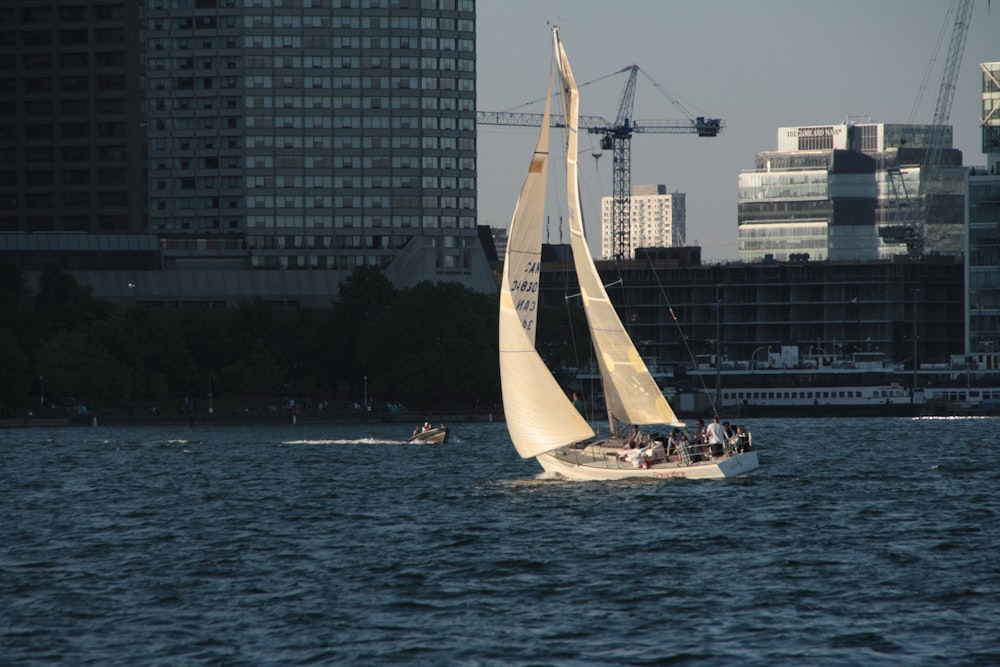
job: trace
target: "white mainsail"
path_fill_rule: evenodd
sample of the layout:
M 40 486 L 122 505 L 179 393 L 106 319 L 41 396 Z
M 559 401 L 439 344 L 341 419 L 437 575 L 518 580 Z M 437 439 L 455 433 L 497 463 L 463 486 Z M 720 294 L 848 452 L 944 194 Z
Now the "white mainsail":
M 594 432 L 569 400 L 535 349 L 535 336 L 549 146 L 549 119 L 551 96 L 551 77 L 541 129 L 509 230 L 500 295 L 499 354 L 502 392 L 507 427 L 516 449 L 523 458 L 531 458 L 556 448 L 593 437 Z
M 584 306 L 604 386 L 605 400 L 612 420 L 636 424 L 666 424 L 682 426 L 634 346 L 614 308 L 601 281 L 586 241 L 580 207 L 578 184 L 578 137 L 579 93 L 563 46 L 554 30 L 558 70 L 566 123 L 567 142 L 566 157 L 567 166 L 566 181 L 568 204 L 568 221 L 573 256 Z
M 521 190 L 508 232 L 507 250 L 504 263 L 505 275 L 504 285 L 509 288 L 514 305 L 523 327 L 533 346 L 536 339 L 543 226 L 545 211 L 549 152 L 551 92 L 546 97 L 542 122 L 532 159 Z M 550 71 L 547 90 L 551 91 L 552 75 Z

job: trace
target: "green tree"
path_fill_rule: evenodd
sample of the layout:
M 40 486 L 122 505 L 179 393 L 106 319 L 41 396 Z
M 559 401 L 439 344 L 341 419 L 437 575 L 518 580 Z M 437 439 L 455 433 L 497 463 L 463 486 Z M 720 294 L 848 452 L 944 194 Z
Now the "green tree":
M 31 389 L 33 384 L 33 376 L 31 363 L 23 347 L 12 329 L 8 328 L 0 328 L 0 366 L 3 370 L 3 382 L 0 382 L 0 415 L 5 411 L 1 408 L 23 402 Z
M 495 297 L 478 293 L 455 283 L 437 283 L 423 282 L 410 289 L 400 292 L 375 320 L 363 328 L 358 344 L 359 357 L 367 371 L 374 396 L 383 401 L 402 402 L 416 408 L 460 404 L 466 407 L 494 404 L 499 396 L 497 348 L 497 307 Z
M 311 347 L 315 355 L 315 363 L 320 365 L 327 364 L 328 373 L 321 384 L 328 387 L 350 386 L 356 398 L 361 398 L 362 379 L 368 370 L 358 355 L 359 338 L 363 329 L 378 318 L 381 313 L 397 296 L 397 291 L 380 269 L 364 266 L 355 268 L 339 287 L 339 298 L 333 304 L 334 308 L 325 321 L 319 324 L 319 338 L 314 338 Z
M 9 261 L 2 261 L 0 265 L 0 330 L 5 329 L 16 330 L 23 314 L 23 308 L 28 296 L 23 274 L 15 264 Z
M 70 331 L 80 326 L 87 325 L 107 316 L 111 306 L 110 302 L 93 299 L 91 287 L 80 286 L 72 276 L 55 266 L 47 266 L 40 274 L 38 291 L 35 297 L 36 308 L 43 314 L 40 334 L 44 337 L 56 331 Z
M 44 376 L 46 396 L 52 396 L 54 400 L 81 399 L 88 402 L 98 399 L 117 401 L 123 399 L 128 376 L 128 370 L 109 355 L 105 349 L 91 340 L 85 328 L 78 328 L 71 331 L 59 331 L 40 343 L 38 350 L 38 374 Z

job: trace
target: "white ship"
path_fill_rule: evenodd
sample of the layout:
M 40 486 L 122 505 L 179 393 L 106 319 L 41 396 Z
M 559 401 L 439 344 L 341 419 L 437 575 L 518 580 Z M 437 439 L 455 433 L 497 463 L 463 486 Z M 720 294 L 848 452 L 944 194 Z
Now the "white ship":
M 692 365 L 650 366 L 654 376 L 679 416 L 709 416 L 715 411 L 731 417 L 802 416 L 892 416 L 963 414 L 1000 414 L 1000 353 L 953 356 L 948 363 L 919 364 L 916 371 L 904 364 L 893 364 L 880 352 L 858 352 L 849 356 L 828 355 L 813 345 L 809 354 L 801 354 L 798 345 L 782 345 L 748 361 L 734 361 L 713 355 L 698 355 Z M 586 393 L 592 373 L 583 372 L 577 375 Z

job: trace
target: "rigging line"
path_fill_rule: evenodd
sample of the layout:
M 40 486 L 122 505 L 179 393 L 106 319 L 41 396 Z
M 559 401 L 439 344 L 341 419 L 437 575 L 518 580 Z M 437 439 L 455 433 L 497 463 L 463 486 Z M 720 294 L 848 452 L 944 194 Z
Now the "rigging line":
M 581 292 L 567 294 L 570 281 L 570 271 L 568 267 L 573 263 L 563 261 L 563 265 L 567 268 L 563 272 L 564 301 L 566 310 L 566 319 L 569 330 L 576 374 L 573 380 L 579 380 L 580 388 L 584 395 L 583 399 L 586 413 L 584 417 L 589 423 L 594 417 L 597 411 L 593 380 L 585 389 L 583 380 L 579 379 L 581 364 L 581 346 L 577 339 L 575 321 L 573 314 L 573 310 L 570 306 L 570 300 L 583 296 Z M 589 364 L 594 365 L 595 361 L 593 357 L 593 349 L 591 345 Z
M 577 86 L 578 90 L 590 85 L 631 70 L 632 66 L 628 66 L 621 69 L 583 83 L 578 83 Z M 521 108 L 537 104 L 544 101 L 544 97 L 538 99 L 530 100 L 521 104 L 509 108 L 502 111 L 504 113 L 513 112 Z
M 937 58 L 951 22 L 951 18 L 952 14 L 955 9 L 954 2 L 948 7 L 929 60 L 908 118 L 907 123 L 912 124 L 917 116 L 918 111 L 929 80 L 936 64 Z
M 695 357 L 690 347 L 686 336 L 674 311 L 668 295 L 653 264 L 652 259 L 647 252 L 646 258 L 651 270 L 656 281 L 657 286 L 668 307 L 668 311 L 676 326 L 682 343 L 693 365 L 697 366 Z M 700 373 L 698 375 L 702 388 L 709 399 L 713 415 L 718 416 L 718 411 L 716 406 L 714 397 L 706 385 L 704 375 Z
M 628 293 L 624 286 L 624 277 L 622 267 L 622 259 L 615 256 L 612 260 L 619 279 L 605 285 L 605 291 L 614 286 L 621 285 L 621 308 L 625 316 L 623 324 L 630 339 L 634 339 L 632 332 L 632 318 L 634 314 L 629 310 Z
M 692 114 L 685 106 L 679 95 L 677 95 L 657 82 L 643 69 L 639 67 L 639 71 L 667 100 L 681 111 L 686 118 L 692 118 L 697 114 Z M 696 105 L 693 106 L 703 115 L 705 112 Z
M 564 300 L 566 308 L 566 315 L 573 352 L 573 357 L 576 369 L 576 374 L 573 380 L 578 380 L 580 373 L 580 352 L 577 340 L 572 309 L 569 304 L 571 297 L 567 296 Z M 584 400 L 584 404 L 586 413 L 584 416 L 589 422 L 593 417 L 596 405 L 590 403 L 592 391 L 588 391 Z M 584 390 L 582 381 L 580 381 L 581 393 Z M 593 389 L 592 382 L 590 389 Z M 568 277 L 568 270 L 566 273 Z

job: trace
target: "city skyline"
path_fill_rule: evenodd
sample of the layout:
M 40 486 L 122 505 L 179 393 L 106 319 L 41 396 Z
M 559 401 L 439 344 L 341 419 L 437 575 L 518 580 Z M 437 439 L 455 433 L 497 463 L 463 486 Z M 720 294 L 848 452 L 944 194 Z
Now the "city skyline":
M 947 2 L 891 0 L 872 4 L 854 0 L 836 4 L 782 0 L 713 3 L 711 11 L 693 1 L 662 3 L 635 1 L 623 3 L 614 10 L 563 0 L 477 3 L 478 110 L 539 112 L 531 103 L 544 95 L 549 49 L 547 22 L 559 24 L 581 88 L 581 113 L 615 119 L 625 77 L 608 75 L 636 62 L 649 77 L 638 80 L 633 117 L 637 119 L 682 119 L 700 115 L 722 118 L 726 127 L 718 137 L 635 135 L 632 142 L 632 184 L 659 183 L 687 195 L 687 242 L 702 247 L 706 261 L 737 260 L 737 181 L 740 171 L 753 168 L 755 154 L 776 148 L 778 127 L 861 121 L 893 123 L 928 123 L 932 120 L 954 21 Z M 994 36 L 1000 31 L 1000 10 L 980 1 L 973 9 L 949 121 L 966 166 L 985 163 L 980 146 L 981 63 L 1000 60 Z M 532 127 L 478 126 L 479 224 L 507 227 L 534 134 Z M 597 134 L 581 137 L 581 193 L 591 250 L 600 255 L 600 198 L 611 194 L 611 155 L 600 150 Z M 672 103 L 661 89 L 683 102 L 684 111 Z M 557 205 L 549 214 L 558 219 Z M 929 68 L 937 44 L 937 57 Z

